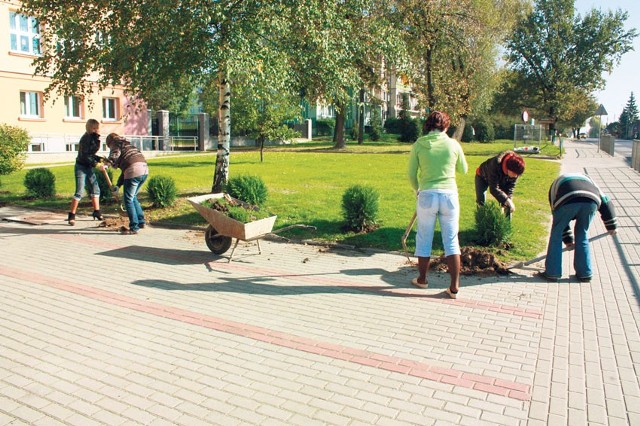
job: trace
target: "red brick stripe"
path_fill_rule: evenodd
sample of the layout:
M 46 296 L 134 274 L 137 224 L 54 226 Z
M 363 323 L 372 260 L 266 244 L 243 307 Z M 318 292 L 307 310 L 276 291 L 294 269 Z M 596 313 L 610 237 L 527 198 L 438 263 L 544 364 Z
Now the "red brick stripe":
M 245 265 L 235 262 L 227 263 L 226 260 L 219 262 L 208 262 L 207 266 L 213 270 L 247 272 L 259 275 L 261 278 L 274 277 L 317 285 L 321 284 L 328 285 L 338 288 L 344 288 L 355 289 L 360 291 L 398 297 L 412 298 L 426 302 L 446 304 L 451 304 L 457 307 L 484 310 L 503 314 L 535 319 L 542 319 L 542 311 L 537 309 L 524 309 L 519 307 L 469 299 L 459 298 L 454 301 L 448 298 L 436 298 L 431 295 L 418 294 L 410 289 L 406 289 L 393 287 L 367 286 L 338 278 L 316 274 L 312 275 L 298 274 L 278 269 L 259 267 L 255 265 Z M 115 250 L 127 250 L 134 253 L 149 254 L 150 250 L 142 246 L 126 246 L 100 241 L 80 235 L 45 234 L 46 237 Z M 169 260 L 190 261 L 190 257 L 177 251 L 174 253 L 163 251 L 154 253 L 154 256 Z
M 525 401 L 530 400 L 530 386 L 482 375 L 467 373 L 458 370 L 441 368 L 430 364 L 353 348 L 298 336 L 248 324 L 241 323 L 178 308 L 138 299 L 93 287 L 15 268 L 0 266 L 0 275 L 2 275 L 86 297 L 105 303 L 222 332 L 236 335 L 279 346 L 394 372 L 481 391 L 488 393 Z

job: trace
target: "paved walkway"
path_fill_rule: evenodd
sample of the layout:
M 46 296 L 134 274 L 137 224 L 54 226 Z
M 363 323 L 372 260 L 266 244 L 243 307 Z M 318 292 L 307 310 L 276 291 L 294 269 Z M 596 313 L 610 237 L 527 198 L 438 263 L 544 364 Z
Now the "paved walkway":
M 616 200 L 620 225 L 618 236 L 593 240 L 596 279 L 584 285 L 568 274 L 558 283 L 541 282 L 531 276 L 538 268 L 526 267 L 507 277 L 487 278 L 464 277 L 459 300 L 444 298 L 448 275 L 431 274 L 429 290 L 413 289 L 408 282 L 416 273 L 401 254 L 343 250 L 263 240 L 261 256 L 254 244 L 241 244 L 231 264 L 207 251 L 202 235 L 192 231 L 151 228 L 136 236 L 121 236 L 81 216 L 73 229 L 62 220 L 42 226 L 0 221 L 0 294 L 0 424 L 131 425 L 267 424 L 404 425 L 456 424 L 469 425 L 640 424 L 640 311 L 638 307 L 640 272 L 640 176 L 627 167 L 622 158 L 611 158 L 586 142 L 568 142 L 562 171 L 583 171 L 590 175 Z M 596 218 L 591 236 L 605 232 L 601 222 Z M 565 254 L 565 271 L 570 271 L 571 254 Z M 3 207 L 0 216 L 16 213 Z

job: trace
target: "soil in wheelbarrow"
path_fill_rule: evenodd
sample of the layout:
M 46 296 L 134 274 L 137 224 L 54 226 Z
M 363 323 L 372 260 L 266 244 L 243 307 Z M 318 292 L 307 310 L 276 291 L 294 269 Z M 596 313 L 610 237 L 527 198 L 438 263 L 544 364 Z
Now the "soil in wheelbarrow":
M 494 254 L 471 247 L 461 247 L 461 274 L 466 275 L 489 276 L 499 274 L 509 274 L 508 265 L 498 259 Z M 441 256 L 431 260 L 430 269 L 439 272 L 447 272 L 448 270 L 445 256 Z

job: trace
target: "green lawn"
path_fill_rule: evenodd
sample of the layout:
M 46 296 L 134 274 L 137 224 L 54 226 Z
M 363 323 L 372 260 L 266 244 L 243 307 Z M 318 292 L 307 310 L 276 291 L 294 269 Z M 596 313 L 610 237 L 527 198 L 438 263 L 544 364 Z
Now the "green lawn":
M 316 231 L 291 230 L 282 235 L 294 238 L 322 240 L 389 250 L 400 250 L 402 235 L 415 209 L 415 196 L 406 177 L 407 156 L 411 145 L 385 141 L 360 145 L 349 143 L 347 149 L 338 151 L 331 149 L 331 142 L 323 141 L 265 148 L 264 162 L 260 162 L 260 153 L 255 150 L 234 150 L 230 157 L 230 175 L 250 174 L 260 176 L 270 190 L 266 208 L 278 215 L 275 229 L 294 224 L 305 224 L 317 227 Z M 551 182 L 558 174 L 559 162 L 529 156 L 526 171 L 516 187 L 515 198 L 517 210 L 513 218 L 514 233 L 512 250 L 498 252 L 504 260 L 534 257 L 545 249 L 549 211 L 546 193 Z M 151 175 L 172 176 L 182 196 L 173 208 L 165 209 L 151 209 L 144 190 L 141 199 L 153 223 L 205 225 L 205 221 L 184 198 L 209 192 L 211 187 L 216 153 L 149 159 Z M 344 191 L 353 184 L 370 185 L 377 189 L 380 195 L 379 229 L 371 233 L 359 235 L 342 233 L 341 199 Z M 460 239 L 462 245 L 473 245 L 475 199 L 474 173 L 477 166 L 488 157 L 513 146 L 510 141 L 488 144 L 463 144 L 469 166 L 469 173 L 458 178 L 461 207 Z M 74 190 L 73 165 L 50 167 L 56 178 L 57 197 L 50 200 L 27 200 L 22 197 L 25 170 L 2 177 L 0 202 L 42 207 L 65 211 Z M 542 156 L 553 158 L 559 154 L 557 146 L 546 146 Z M 115 206 L 107 205 L 102 207 L 105 213 L 115 213 Z M 435 243 L 436 254 L 440 253 L 441 245 L 438 232 Z M 80 207 L 88 212 L 91 207 L 86 197 Z M 414 233 L 408 239 L 408 246 L 413 247 Z

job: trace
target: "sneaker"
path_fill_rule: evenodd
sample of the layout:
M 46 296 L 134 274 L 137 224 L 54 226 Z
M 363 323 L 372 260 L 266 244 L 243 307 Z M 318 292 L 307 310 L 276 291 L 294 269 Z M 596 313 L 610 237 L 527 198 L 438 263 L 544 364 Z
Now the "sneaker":
M 546 274 L 546 272 L 542 271 L 535 273 L 535 276 L 542 279 L 547 281 L 548 282 L 558 282 L 559 278 L 555 277 L 552 277 Z
M 139 223 L 139 228 L 141 229 L 145 228 L 146 224 L 145 226 L 145 223 L 141 223 L 140 225 Z
M 586 283 L 591 282 L 592 278 L 593 277 L 577 277 L 577 278 L 579 282 Z
M 455 293 L 449 288 L 448 287 L 445 291 L 446 294 L 452 299 L 457 299 L 457 296 L 458 292 L 455 292 Z
M 428 282 L 423 283 L 419 283 L 418 280 L 418 278 L 414 278 L 411 280 L 411 284 L 416 287 L 419 288 L 424 289 L 428 287 Z

